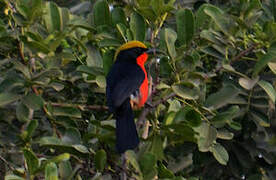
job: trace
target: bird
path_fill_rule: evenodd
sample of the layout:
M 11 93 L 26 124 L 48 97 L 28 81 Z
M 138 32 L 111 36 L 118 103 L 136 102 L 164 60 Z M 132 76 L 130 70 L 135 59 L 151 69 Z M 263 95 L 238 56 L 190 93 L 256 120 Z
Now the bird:
M 146 70 L 144 65 L 148 58 L 150 51 L 145 44 L 139 41 L 129 41 L 120 46 L 115 53 L 114 58 L 114 62 L 109 71 L 106 78 L 106 91 L 107 105 L 111 113 L 113 113 L 116 120 L 116 147 L 117 151 L 121 154 L 128 150 L 132 150 L 136 148 L 139 143 L 139 139 L 134 119 L 134 115 L 133 110 L 138 109 L 143 107 L 147 100 L 149 91 L 148 84 L 148 79 Z

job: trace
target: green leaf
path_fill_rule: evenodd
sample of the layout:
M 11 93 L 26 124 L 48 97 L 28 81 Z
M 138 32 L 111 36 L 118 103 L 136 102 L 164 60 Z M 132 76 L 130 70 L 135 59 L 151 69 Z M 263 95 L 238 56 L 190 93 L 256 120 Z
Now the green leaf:
M 101 173 L 104 169 L 107 161 L 107 156 L 105 151 L 102 149 L 98 151 L 97 150 L 95 157 L 95 163 L 97 170 L 99 170 Z
M 16 108 L 16 116 L 19 121 L 23 122 L 27 122 L 29 119 L 29 115 L 30 111 L 22 102 L 18 104 Z
M 257 82 L 258 82 L 259 78 L 252 79 L 246 78 L 242 78 L 244 77 L 240 78 L 239 79 L 239 84 L 244 88 L 248 90 L 250 90 L 254 87 Z
M 217 92 L 210 95 L 207 99 L 205 103 L 205 106 L 209 108 L 216 109 L 217 109 L 225 105 L 235 97 L 239 94 L 239 91 L 235 86 L 231 85 L 225 85 L 224 87 Z
M 255 65 L 253 73 L 253 76 L 257 76 L 259 73 L 268 63 L 273 61 L 274 63 L 276 60 L 276 42 L 275 42 L 271 44 L 270 48 L 269 48 L 267 53 L 261 57 Z
M 232 26 L 230 17 L 225 14 L 222 10 L 215 6 L 211 5 L 204 7 L 204 12 L 212 18 L 217 26 L 226 34 L 229 35 L 231 35 L 230 30 Z
M 64 116 L 76 118 L 81 118 L 81 111 L 79 109 L 72 107 L 55 107 L 53 110 L 53 115 L 56 116 Z
M 45 11 L 46 11 L 44 15 L 44 20 L 47 30 L 51 33 L 55 31 L 60 31 L 61 29 L 61 15 L 59 9 L 59 7 L 53 2 L 51 1 L 46 3 Z
M 113 25 L 122 24 L 126 26 L 127 26 L 127 19 L 124 11 L 121 7 L 117 7 L 113 9 L 111 13 L 112 21 Z
M 271 71 L 276 75 L 276 63 L 274 62 L 269 62 L 268 65 Z
M 81 155 L 89 153 L 88 149 L 84 146 L 80 144 L 77 144 L 71 145 L 65 142 L 66 143 L 62 142 L 59 138 L 54 137 L 50 137 L 46 136 L 47 137 L 42 137 L 39 142 L 40 146 L 49 146 L 49 147 L 61 150 L 64 152 L 69 152 L 70 154 L 74 154 L 78 156 Z
M 183 121 L 187 122 L 191 127 L 198 127 L 201 123 L 201 118 L 200 114 L 191 107 L 189 106 L 185 106 L 185 107 L 179 110 L 174 117 L 174 123 L 181 123 L 179 122 Z
M 164 157 L 163 147 L 163 143 L 162 139 L 160 135 L 155 135 L 153 138 L 150 149 L 150 152 L 156 156 L 157 160 L 162 160 Z
M 169 125 L 173 123 L 176 113 L 171 111 L 172 112 L 167 113 L 165 117 L 165 125 Z
M 251 109 L 250 113 L 253 118 L 256 122 L 257 123 L 261 126 L 266 127 L 270 127 L 270 122 L 267 116 L 268 115 L 266 115 L 263 113 L 257 110 L 253 109 Z
M 88 149 L 86 149 L 88 148 L 83 145 L 79 144 L 74 144 L 76 145 L 72 145 L 73 148 L 79 152 L 84 153 L 82 154 L 86 154 L 89 153 Z
M 240 131 L 242 128 L 241 124 L 238 122 L 232 121 L 227 124 L 233 129 L 237 131 Z
M 160 76 L 163 77 L 168 77 L 170 76 L 172 72 L 172 68 L 170 64 L 169 65 L 169 60 L 170 60 L 167 56 L 163 56 L 160 60 Z
M 196 127 L 200 126 L 200 125 L 202 121 L 201 122 L 201 117 L 199 113 L 193 109 L 189 110 L 187 113 L 186 111 L 185 118 L 188 122 L 188 124 L 192 127 Z
M 96 77 L 96 82 L 99 87 L 104 88 L 106 87 L 106 80 L 105 76 L 100 75 Z
M 58 170 L 56 164 L 51 162 L 52 163 L 48 163 L 45 168 L 45 180 L 58 180 Z
M 208 29 L 209 27 L 209 25 L 211 21 L 210 15 L 209 17 L 204 11 L 205 8 L 211 5 L 209 4 L 204 4 L 196 11 L 195 26 L 197 31 L 200 31 L 204 29 Z
M 23 41 L 26 46 L 34 53 L 38 53 L 41 52 L 45 54 L 47 54 L 51 51 L 49 47 L 42 42 L 34 41 Z
M 139 158 L 139 162 L 141 169 L 142 172 L 144 177 L 146 177 L 150 179 L 152 179 L 156 174 L 153 173 L 153 175 L 151 174 L 152 172 L 156 167 L 157 160 L 154 154 L 150 153 L 146 153 L 144 154 Z M 148 175 L 150 175 L 154 176 L 150 178 Z
M 41 146 L 42 145 L 61 145 L 62 143 L 60 139 L 56 137 L 52 137 L 51 135 L 51 137 L 45 136 L 41 138 L 39 142 Z
M 177 55 L 175 47 L 175 42 L 177 38 L 177 34 L 176 33 L 173 29 L 169 28 L 166 28 L 164 32 L 164 35 L 167 49 L 171 58 L 174 59 Z
M 161 162 L 158 167 L 158 177 L 161 178 L 174 178 L 174 173 L 168 169 L 167 169 Z
M 73 171 L 71 164 L 69 160 L 65 161 L 62 161 L 58 164 L 58 168 L 60 176 L 60 178 L 66 180 L 64 179 L 69 179 L 70 176 Z
M 24 158 L 25 158 L 28 170 L 31 175 L 34 175 L 35 171 L 39 168 L 39 161 L 35 154 L 30 150 L 26 149 L 23 149 Z
M 6 175 L 5 178 L 5 180 L 26 180 L 24 178 L 14 175 Z
M 61 25 L 60 30 L 63 31 L 65 30 L 68 23 L 69 23 L 70 17 L 70 13 L 68 9 L 66 8 L 59 8 L 59 9 L 61 16 Z
M 30 79 L 31 77 L 31 76 L 30 72 L 27 66 L 22 64 L 21 62 L 17 61 L 12 61 L 13 65 L 14 63 L 14 68 L 22 73 L 26 78 Z
M 218 143 L 215 143 L 217 144 L 213 144 L 215 145 L 211 147 L 211 151 L 218 162 L 223 165 L 227 165 L 228 159 L 229 161 L 229 157 L 228 153 L 224 147 Z
M 177 32 L 177 37 L 178 41 L 181 46 L 183 45 L 187 45 L 191 42 L 192 38 L 193 38 L 195 25 L 194 24 L 194 16 L 191 10 L 187 9 L 179 9 L 176 14 Z
M 176 84 L 172 86 L 172 89 L 176 95 L 177 95 L 183 98 L 184 99 L 193 100 L 198 98 L 199 97 L 198 94 L 197 90 L 195 89 L 191 83 L 182 83 L 180 84 Z
M 78 129 L 77 128 L 69 127 L 66 131 L 64 135 L 61 140 L 62 140 L 63 143 L 68 144 L 79 144 L 81 141 L 81 135 Z
M 223 127 L 226 123 L 231 123 L 233 118 L 238 114 L 240 110 L 239 106 L 231 106 L 231 107 L 224 111 L 217 114 L 216 115 L 216 116 L 212 118 L 211 122 L 215 127 L 219 128 Z
M 137 172 L 140 174 L 141 174 L 141 170 L 139 164 L 138 165 L 136 154 L 135 155 L 134 151 L 130 150 L 128 150 L 125 152 L 125 156 L 128 163 L 132 165 L 132 166 L 136 171 Z
M 204 152 L 205 152 L 209 151 L 211 147 L 215 141 L 217 137 L 217 130 L 213 127 L 206 123 L 202 123 L 199 127 L 193 128 L 198 134 L 199 132 L 198 140 L 197 144 L 198 144 L 199 151 Z
M 107 75 L 113 63 L 113 61 L 114 53 L 111 51 L 106 51 L 103 55 L 103 65 L 104 75 Z
M 87 46 L 87 48 L 88 52 L 86 61 L 87 65 L 87 66 L 100 67 L 102 68 L 103 66 L 103 61 L 101 55 L 99 51 L 100 50 L 93 46 Z
M 137 40 L 143 42 L 145 40 L 146 30 L 146 26 L 144 18 L 139 14 L 137 12 L 133 12 L 131 15 L 130 20 L 130 24 L 129 22 L 131 32 L 132 32 L 134 40 Z
M 0 93 L 0 107 L 3 106 L 4 106 L 18 100 L 20 97 L 19 95 L 10 93 Z
M 38 126 L 38 121 L 37 120 L 33 120 L 29 122 L 31 123 L 28 124 L 26 131 L 27 129 L 27 138 L 30 139 L 34 133 L 34 132 Z
M 262 8 L 262 5 L 260 1 L 258 0 L 252 0 L 249 2 L 249 6 L 246 11 L 244 15 L 246 17 L 250 16 L 252 13 L 255 13 Z
M 110 25 L 111 23 L 111 15 L 110 13 L 108 4 L 106 0 L 97 0 L 93 7 L 93 17 L 94 23 L 97 27 L 99 26 L 106 25 Z
M 94 76 L 103 75 L 104 73 L 102 68 L 96 67 L 90 67 L 85 65 L 82 65 L 78 66 L 76 70 L 80 72 L 88 74 Z
M 42 108 L 44 104 L 44 101 L 42 97 L 33 93 L 31 93 L 29 94 L 22 99 L 22 102 L 29 108 L 34 110 L 38 110 Z
M 42 80 L 46 78 L 58 78 L 63 76 L 63 72 L 59 69 L 55 68 L 50 68 L 52 69 L 47 69 L 42 71 L 39 73 L 34 75 L 32 79 L 34 81 L 38 81 Z
M 233 140 L 234 134 L 228 131 L 224 130 L 220 131 L 218 131 L 217 134 L 217 138 L 227 140 L 231 140 L 232 138 Z
M 57 156 L 56 156 L 48 161 L 51 161 L 49 162 L 58 163 L 68 161 L 69 161 L 70 157 L 70 154 L 68 153 L 64 153 L 62 154 L 61 154 Z
M 258 86 L 259 85 L 263 88 L 270 98 L 275 105 L 276 96 L 276 92 L 274 88 L 269 82 L 262 80 L 258 82 Z

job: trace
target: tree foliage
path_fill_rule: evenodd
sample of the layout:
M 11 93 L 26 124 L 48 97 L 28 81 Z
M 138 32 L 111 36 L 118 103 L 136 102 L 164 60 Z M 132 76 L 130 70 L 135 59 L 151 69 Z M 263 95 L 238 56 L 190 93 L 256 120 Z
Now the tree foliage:
M 206 3 L 189 10 L 180 2 L 173 0 L 156 0 L 112 1 L 102 0 L 92 1 L 89 13 L 73 14 L 68 8 L 59 6 L 54 1 L 30 0 L 0 0 L 0 130 L 0 148 L 1 174 L 5 174 L 5 180 L 39 179 L 117 179 L 125 175 L 129 178 L 142 179 L 252 179 L 275 179 L 275 150 L 276 138 L 275 134 L 276 66 L 275 56 L 276 52 L 276 10 L 274 1 L 246 0 L 235 0 L 214 5 Z M 140 40 L 159 51 L 151 57 L 146 66 L 153 89 L 147 105 L 135 113 L 136 120 L 141 140 L 138 150 L 125 152 L 126 162 L 122 162 L 115 149 L 115 121 L 112 115 L 107 111 L 105 95 L 105 78 L 113 62 L 113 57 L 117 47 L 129 40 Z

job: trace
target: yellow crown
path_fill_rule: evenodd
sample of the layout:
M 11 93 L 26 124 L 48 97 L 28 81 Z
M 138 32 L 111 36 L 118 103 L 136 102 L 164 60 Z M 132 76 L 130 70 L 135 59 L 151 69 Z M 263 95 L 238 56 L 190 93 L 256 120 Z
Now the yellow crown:
M 147 48 L 146 45 L 139 41 L 130 41 L 126 43 L 119 47 L 116 51 L 114 58 L 115 61 L 118 55 L 121 51 L 137 47 L 146 48 Z

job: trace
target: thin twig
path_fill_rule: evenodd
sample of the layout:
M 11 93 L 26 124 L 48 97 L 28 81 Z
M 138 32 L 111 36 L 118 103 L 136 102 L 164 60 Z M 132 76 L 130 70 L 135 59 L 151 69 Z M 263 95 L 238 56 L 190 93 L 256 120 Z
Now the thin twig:
M 122 163 L 122 167 L 121 178 L 123 180 L 127 180 L 127 166 L 126 155 L 124 152 L 121 156 Z
M 252 45 L 248 48 L 243 51 L 241 51 L 238 55 L 233 58 L 232 57 L 231 63 L 232 63 L 239 60 L 240 59 L 244 56 L 248 54 L 250 52 L 255 49 L 258 44 L 253 44 L 255 45 Z
M 15 171 L 15 168 L 11 166 L 7 160 L 0 155 L 0 159 L 4 162 L 11 171 Z
M 108 107 L 107 106 L 99 105 L 89 105 L 79 104 L 75 104 L 59 103 L 49 102 L 49 104 L 53 105 L 51 106 L 60 107 L 73 107 L 78 108 L 82 110 L 86 109 L 89 110 L 107 111 L 108 109 Z
M 166 98 L 162 98 L 158 101 L 157 101 L 153 104 L 151 105 L 154 107 L 156 107 L 161 104 L 165 102 L 169 99 L 177 95 L 175 93 L 171 93 L 171 94 L 165 97 Z
M 155 102 L 152 105 L 148 105 L 150 106 L 144 108 L 140 116 L 139 117 L 138 121 L 137 121 L 136 125 L 138 129 L 143 125 L 147 115 L 148 115 L 149 111 L 150 112 L 159 105 L 165 102 L 169 99 L 177 95 L 175 93 L 171 93 L 171 94 L 165 97 L 166 98 L 161 98 L 161 99 Z

